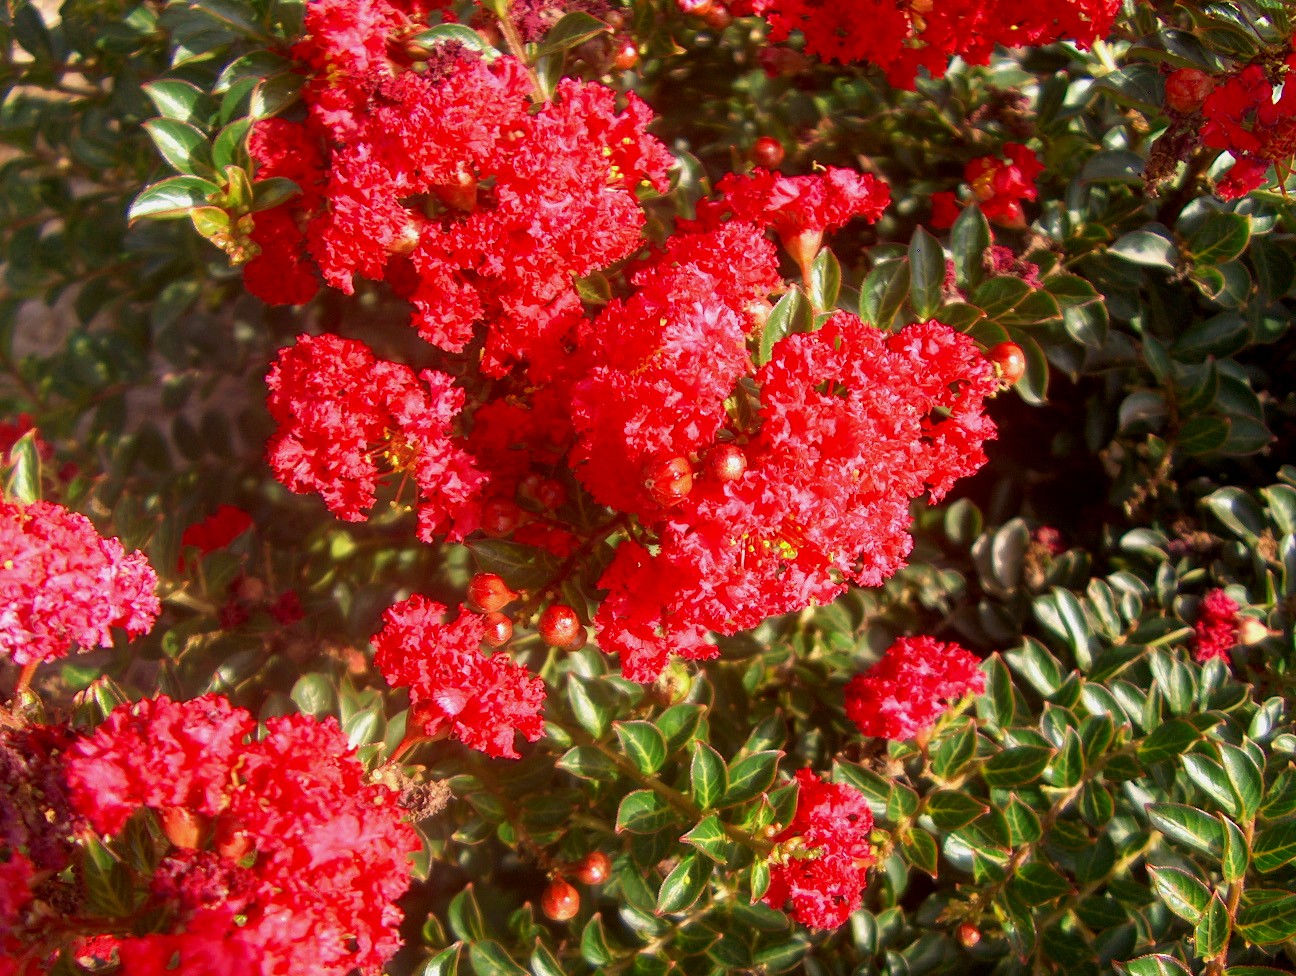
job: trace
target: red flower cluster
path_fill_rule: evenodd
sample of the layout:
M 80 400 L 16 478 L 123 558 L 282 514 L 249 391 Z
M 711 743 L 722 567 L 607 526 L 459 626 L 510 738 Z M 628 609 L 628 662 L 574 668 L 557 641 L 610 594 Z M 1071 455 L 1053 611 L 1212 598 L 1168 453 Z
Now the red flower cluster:
M 355 275 L 388 282 L 415 305 L 414 323 L 427 341 L 452 352 L 465 348 L 479 322 L 487 324 L 483 371 L 500 377 L 515 363 L 556 346 L 581 318 L 582 308 L 573 280 L 628 256 L 638 247 L 645 218 L 635 192 L 643 184 L 664 190 L 672 156 L 644 130 L 653 115 L 633 93 L 618 111 L 616 93 L 602 85 L 562 80 L 551 100 L 532 113 L 528 74 L 514 58 L 486 59 L 449 45 L 431 54 L 428 71 L 414 72 L 390 59 L 392 44 L 416 28 L 402 13 L 383 0 L 313 0 L 307 6 L 307 37 L 293 50 L 316 73 L 303 93 L 311 113 L 302 124 L 276 120 L 261 124 L 251 144 L 262 177 L 285 176 L 296 180 L 305 192 L 292 201 L 257 217 L 255 240 L 263 253 L 246 267 L 248 288 L 269 302 L 299 302 L 309 297 L 310 262 L 329 284 L 350 293 Z
M 145 807 L 158 818 L 172 846 L 152 876 L 150 902 L 156 909 L 154 933 L 119 937 L 115 947 L 125 973 L 162 973 L 178 958 L 178 969 L 190 976 L 223 976 L 236 970 L 269 973 L 376 974 L 399 947 L 400 910 L 393 903 L 409 885 L 409 857 L 419 845 L 388 787 L 369 782 L 336 723 L 297 715 L 268 719 L 266 737 L 252 741 L 256 718 L 215 695 L 182 704 L 161 697 L 118 708 L 97 731 L 72 745 L 66 757 L 66 776 L 77 811 L 102 835 L 116 835 Z
M 1296 83 L 1296 54 L 1291 54 L 1277 69 L 1269 70 L 1259 64 L 1251 64 L 1218 81 L 1202 105 L 1204 121 L 1201 130 L 1202 141 L 1210 147 L 1229 151 L 1237 161 L 1215 189 L 1222 199 L 1236 199 L 1264 184 L 1269 166 L 1276 165 L 1282 173 L 1290 169 L 1290 159 L 1296 152 Z
M 1007 158 L 983 157 L 971 161 L 965 166 L 964 177 L 972 196 L 988 219 L 1007 226 L 1024 226 L 1025 217 L 1021 201 L 1037 199 L 1036 179 L 1044 168 L 1036 154 L 1022 144 L 1008 143 L 1003 146 Z M 962 207 L 955 192 L 938 192 L 931 195 L 933 210 L 929 223 L 933 228 L 944 229 L 952 226 Z
M 501 652 L 487 658 L 480 650 L 487 631 L 482 617 L 462 607 L 454 622 L 443 622 L 446 607 L 417 594 L 385 611 L 383 630 L 374 636 L 375 664 L 393 687 L 409 687 L 412 704 L 410 722 L 430 738 L 448 734 L 493 757 L 519 757 L 514 745 L 515 731 L 534 742 L 544 731 L 541 711 L 545 696 L 544 682 Z
M 1229 651 L 1239 643 L 1241 623 L 1238 615 L 1239 605 L 1227 595 L 1223 588 L 1215 588 L 1206 593 L 1200 602 L 1198 619 L 1194 625 L 1196 647 L 1195 656 L 1198 661 L 1204 663 L 1213 659 L 1228 661 Z
M 929 729 L 950 704 L 969 694 L 979 694 L 984 691 L 985 677 L 975 656 L 956 644 L 940 642 L 930 636 L 900 637 L 870 670 L 853 677 L 845 690 L 845 711 L 863 735 L 899 741 L 907 740 Z
M 745 473 L 735 480 L 704 478 L 651 525 L 648 539 L 623 542 L 599 585 L 609 591 L 595 620 L 602 649 L 620 652 L 623 673 L 634 680 L 653 681 L 672 652 L 694 659 L 715 656 L 705 632 L 737 633 L 771 616 L 833 600 L 850 582 L 876 586 L 902 566 L 911 548 L 909 501 L 925 493 L 939 499 L 957 479 L 977 470 L 985 461 L 982 445 L 996 430 L 983 411 L 984 400 L 998 389 L 994 370 L 968 338 L 937 322 L 916 324 L 889 336 L 840 311 L 817 332 L 789 336 L 775 346 L 773 358 L 754 376 L 760 391 L 759 429 L 733 431 L 746 457 Z
M 464 394 L 447 374 L 426 370 L 416 376 L 407 366 L 376 359 L 364 343 L 329 335 L 317 337 L 302 335 L 295 346 L 283 349 L 267 380 L 270 412 L 280 426 L 267 448 L 269 462 L 279 480 L 296 493 L 319 492 L 331 512 L 348 521 L 361 521 L 375 502 L 378 482 L 388 472 L 408 473 L 418 490 L 419 537 L 427 541 L 446 532 L 455 540 L 477 527 L 480 515 L 477 493 L 483 479 L 472 459 L 450 434 L 453 420 L 463 406 Z
M 822 60 L 843 63 L 872 62 L 885 70 L 892 85 L 912 89 L 919 68 L 925 68 L 935 77 L 943 76 L 955 55 L 972 64 L 987 64 L 995 47 L 1041 46 L 1068 39 L 1085 48 L 1108 33 L 1121 7 L 1120 0 L 1042 0 L 1027 5 L 1015 0 L 740 0 L 730 6 L 735 14 L 757 14 L 769 21 L 771 40 L 782 41 L 798 30 L 804 35 L 806 51 Z
M 0 502 L 0 647 L 0 651 L 21 665 L 64 657 L 75 644 L 84 649 L 112 645 L 111 628 L 122 627 L 132 638 L 149 630 L 161 608 L 154 591 L 158 579 L 141 551 L 126 554 L 118 539 L 101 537 L 87 518 L 54 503 L 38 501 L 26 506 Z
M 766 904 L 781 911 L 790 900 L 792 916 L 800 923 L 813 928 L 832 929 L 839 927 L 861 904 L 868 866 L 873 862 L 869 839 L 874 819 L 861 792 L 848 785 L 831 783 L 804 768 L 795 775 L 799 790 L 794 820 L 775 838 L 776 856 L 782 858 L 771 865 L 770 883 L 764 898 Z

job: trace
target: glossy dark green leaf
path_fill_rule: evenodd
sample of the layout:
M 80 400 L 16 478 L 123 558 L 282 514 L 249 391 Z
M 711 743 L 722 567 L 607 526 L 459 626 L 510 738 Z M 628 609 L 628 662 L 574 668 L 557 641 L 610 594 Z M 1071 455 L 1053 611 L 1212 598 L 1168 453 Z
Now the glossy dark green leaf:
M 952 790 L 938 790 L 927 799 L 924 805 L 924 811 L 940 830 L 956 830 L 968 824 L 984 813 L 988 809 L 983 803 L 963 792 Z
M 477 976 L 528 976 L 527 971 L 509 956 L 506 950 L 497 942 L 489 941 L 472 942 L 468 947 L 469 960 Z
M 1196 924 L 1194 938 L 1196 954 L 1203 958 L 1213 957 L 1222 951 L 1227 944 L 1230 930 L 1230 922 L 1227 910 L 1218 892 L 1211 897 L 1208 906 Z
M 732 843 L 718 817 L 712 814 L 699 822 L 695 827 L 680 838 L 684 842 L 693 846 L 718 863 L 725 863 Z
M 193 176 L 186 175 L 173 177 L 151 185 L 139 194 L 131 204 L 128 214 L 129 220 L 134 221 L 147 217 L 165 219 L 184 217 L 191 208 L 203 206 L 220 190 L 215 183 Z
M 1296 861 L 1296 821 L 1288 820 L 1262 829 L 1256 835 L 1252 843 L 1252 859 L 1257 870 L 1265 873 L 1274 871 Z
M 674 914 L 687 910 L 698 900 L 711 877 L 713 869 L 713 863 L 710 859 L 699 854 L 689 854 L 682 858 L 663 881 L 658 897 L 657 910 L 659 914 Z
M 627 794 L 619 804 L 616 824 L 616 831 L 638 834 L 652 834 L 674 822 L 675 816 L 666 800 L 652 790 L 640 789 Z
M 1174 913 L 1192 925 L 1197 925 L 1211 900 L 1211 892 L 1200 880 L 1184 871 L 1171 867 L 1150 867 L 1149 874 L 1155 891 L 1163 903 Z
M 951 229 L 951 248 L 956 269 L 956 278 L 958 285 L 966 290 L 975 289 L 985 275 L 984 266 L 985 255 L 992 242 L 989 224 L 978 205 L 970 204 L 961 211 Z
M 1236 932 L 1249 941 L 1263 945 L 1278 944 L 1296 937 L 1296 895 L 1285 892 L 1268 893 L 1262 900 L 1255 889 L 1248 889 L 1244 898 L 1244 904 L 1236 916 Z
M 1148 231 L 1134 231 L 1121 236 L 1109 249 L 1109 253 L 1135 264 L 1150 267 L 1173 269 L 1178 261 L 1178 253 L 1172 241 L 1162 235 Z
M 610 31 L 608 24 L 589 14 L 581 11 L 572 11 L 565 14 L 545 36 L 537 51 L 537 57 L 543 57 L 573 48 L 598 35 Z
M 1189 237 L 1185 245 L 1185 249 L 1189 257 L 1198 264 L 1217 265 L 1238 257 L 1246 248 L 1250 234 L 1250 220 L 1243 214 L 1220 212 L 1207 215 L 1200 225 Z
M 932 317 L 941 304 L 941 298 L 945 275 L 945 254 L 940 242 L 920 225 L 914 232 L 909 245 L 908 254 L 910 270 L 909 300 L 918 319 L 923 320 Z
M 37 433 L 29 430 L 15 442 L 8 455 L 9 472 L 5 485 L 5 498 L 27 505 L 41 499 L 42 469 L 39 449 L 36 444 Z
M 771 787 L 777 774 L 778 764 L 784 753 L 776 749 L 756 753 L 735 762 L 729 768 L 729 785 L 720 803 L 722 807 L 732 806 L 755 798 Z
M 1224 832 L 1219 822 L 1205 812 L 1182 804 L 1154 803 L 1147 806 L 1147 813 L 1152 826 L 1159 830 L 1172 840 L 1200 853 L 1218 859 L 1222 854 Z
M 820 250 L 811 267 L 810 284 L 810 297 L 812 308 L 818 311 L 831 311 L 836 308 L 841 286 L 841 269 L 837 258 L 829 248 L 825 247 Z
M 1045 746 L 1025 745 L 1007 749 L 991 758 L 984 766 L 982 772 L 985 781 L 991 786 L 1005 788 L 1020 786 L 1032 782 L 1040 777 L 1054 755 L 1054 750 Z
M 772 355 L 772 350 L 779 340 L 789 334 L 809 331 L 813 324 L 813 311 L 809 303 L 799 289 L 792 289 L 785 294 L 774 307 L 767 319 L 762 330 L 756 362 L 759 366 L 768 362 Z
M 723 758 L 709 744 L 695 740 L 690 767 L 690 779 L 694 803 L 704 810 L 714 807 L 728 790 L 728 770 Z
M 664 738 L 651 722 L 644 721 L 614 722 L 614 728 L 624 753 L 641 773 L 652 774 L 661 768 L 667 757 L 667 750 Z

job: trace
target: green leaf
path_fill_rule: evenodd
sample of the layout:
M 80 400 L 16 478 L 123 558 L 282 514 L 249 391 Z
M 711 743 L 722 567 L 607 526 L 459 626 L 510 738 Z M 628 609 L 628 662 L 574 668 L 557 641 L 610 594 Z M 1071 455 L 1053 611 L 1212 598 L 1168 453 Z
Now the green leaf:
M 889 330 L 893 325 L 896 315 L 908 297 L 910 276 L 908 260 L 904 259 L 888 261 L 873 268 L 866 277 L 861 289 L 861 317 L 883 330 Z
M 1257 870 L 1263 873 L 1272 872 L 1296 860 L 1296 821 L 1288 820 L 1263 829 L 1256 834 L 1252 844 L 1252 859 Z
M 1236 922 L 1236 932 L 1251 942 L 1263 945 L 1282 943 L 1296 937 L 1296 896 L 1285 892 L 1277 893 L 1271 897 L 1267 896 L 1262 900 L 1257 899 L 1255 890 L 1249 888 L 1244 899 L 1249 903 L 1238 912 Z
M 992 757 L 984 766 L 982 772 L 986 783 L 991 786 L 1005 788 L 1024 785 L 1037 779 L 1042 775 L 1054 754 L 1054 750 L 1048 747 L 1035 745 L 1023 745 L 1007 749 Z
M 514 589 L 532 589 L 545 585 L 557 572 L 558 564 L 554 556 L 546 551 L 530 546 L 501 539 L 485 538 L 468 540 L 464 543 L 472 553 L 479 568 L 484 572 L 494 573 L 500 576 Z
M 1217 859 L 1222 855 L 1224 832 L 1218 821 L 1204 812 L 1185 805 L 1168 803 L 1151 803 L 1146 808 L 1151 824 L 1172 840 L 1192 849 Z
M 171 219 L 187 216 L 189 210 L 195 207 L 205 206 L 221 190 L 214 182 L 187 175 L 173 177 L 147 187 L 133 201 L 128 212 L 128 219 L 132 222 L 147 217 L 158 219 Z
M 756 753 L 738 761 L 729 767 L 729 785 L 719 806 L 726 807 L 731 806 L 754 799 L 769 788 L 773 783 L 777 774 L 778 763 L 784 754 L 781 750 L 771 750 Z
M 667 876 L 663 882 L 658 896 L 657 909 L 658 914 L 673 914 L 687 910 L 696 902 L 705 889 L 713 871 L 712 861 L 698 854 L 689 854 L 684 857 Z
M 1004 654 L 1004 658 L 1013 670 L 1027 680 L 1036 691 L 1045 696 L 1053 694 L 1062 683 L 1064 673 L 1060 662 L 1043 644 L 1033 638 L 1026 637 L 1021 648 Z
M 1250 235 L 1250 220 L 1246 215 L 1236 213 L 1219 212 L 1208 214 L 1186 242 L 1185 249 L 1189 257 L 1197 264 L 1217 265 L 1238 257 L 1246 248 Z
M 924 811 L 939 829 L 951 831 L 960 829 L 980 816 L 988 809 L 984 804 L 963 792 L 952 790 L 938 790 L 926 799 Z
M 411 45 L 430 50 L 439 43 L 454 42 L 481 53 L 489 61 L 499 57 L 499 52 L 487 43 L 481 34 L 464 24 L 454 23 L 443 23 L 421 32 L 410 39 Z
M 228 166 L 238 166 L 245 169 L 251 165 L 251 158 L 246 147 L 247 138 L 254 121 L 248 117 L 234 121 L 224 127 L 215 138 L 212 145 L 212 160 L 216 167 L 222 171 Z
M 675 815 L 665 800 L 650 789 L 640 789 L 627 794 L 622 800 L 618 808 L 616 827 L 617 833 L 626 832 L 638 834 L 650 834 L 662 829 L 674 821 Z
M 458 939 L 467 942 L 475 942 L 485 938 L 485 926 L 472 884 L 470 883 L 450 901 L 447 918 L 451 930 Z
M 1057 870 L 1046 864 L 1033 860 L 1018 870 L 1012 882 L 1012 887 L 1028 904 L 1038 905 L 1072 893 L 1075 889 Z
M 943 738 L 935 750 L 932 760 L 933 774 L 942 779 L 946 779 L 957 774 L 974 756 L 976 751 L 976 725 L 968 721 L 957 731 Z
M 841 280 L 840 264 L 831 250 L 826 247 L 820 250 L 811 267 L 810 284 L 810 297 L 813 308 L 818 311 L 831 312 L 836 306 L 840 292 Z
M 713 808 L 724 795 L 728 787 L 728 771 L 723 758 L 709 744 L 695 740 L 690 768 L 691 786 L 694 802 L 703 810 Z
M 779 340 L 789 334 L 809 331 L 813 324 L 813 311 L 809 303 L 798 289 L 793 289 L 785 294 L 774 307 L 764 324 L 755 365 L 761 366 L 768 362 L 772 355 L 772 350 Z
M 209 145 L 205 134 L 190 124 L 169 118 L 160 118 L 147 121 L 142 125 L 150 136 L 159 152 L 172 168 L 184 174 L 196 175 L 199 171 L 210 172 L 211 164 Z
M 1149 865 L 1148 871 L 1158 896 L 1172 912 L 1192 925 L 1197 925 L 1211 899 L 1211 892 L 1200 880 L 1184 871 L 1171 867 L 1157 867 Z
M 537 941 L 530 960 L 530 969 L 534 976 L 566 976 L 563 967 L 546 946 L 541 941 Z
M 1235 815 L 1240 815 L 1239 804 L 1236 795 L 1232 789 L 1221 765 L 1208 757 L 1195 753 L 1182 756 L 1182 764 L 1190 779 L 1220 807 L 1226 811 Z
M 1157 727 L 1138 747 L 1138 759 L 1147 766 L 1170 759 L 1175 759 L 1187 752 L 1188 748 L 1200 738 L 1200 732 L 1186 720 L 1176 718 L 1168 721 Z
M 462 943 L 456 943 L 442 950 L 424 963 L 422 967 L 416 970 L 416 976 L 456 976 L 462 947 Z
M 545 57 L 577 46 L 592 38 L 610 30 L 609 25 L 587 13 L 579 11 L 566 13 L 547 34 L 537 50 L 537 58 Z
M 178 79 L 163 79 L 140 86 L 162 117 L 184 123 L 201 126 L 205 124 L 212 111 L 211 99 L 205 92 L 190 82 Z
M 701 706 L 690 703 L 681 703 L 668 708 L 657 718 L 656 725 L 666 740 L 668 751 L 672 754 L 685 746 L 693 737 L 700 724 L 702 713 Z
M 1191 976 L 1190 971 L 1178 960 L 1171 956 L 1163 954 L 1154 954 L 1141 957 L 1119 964 L 1130 976 Z
M 1208 958 L 1219 954 L 1227 945 L 1229 936 L 1230 924 L 1227 910 L 1218 892 L 1215 892 L 1209 901 L 1209 905 L 1196 924 L 1194 939 L 1196 954 L 1201 958 Z
M 667 757 L 666 742 L 661 734 L 651 722 L 643 721 L 614 722 L 614 728 L 624 753 L 641 773 L 652 774 L 661 768 Z
M 910 270 L 910 302 L 918 318 L 924 320 L 930 318 L 940 306 L 945 274 L 945 253 L 939 241 L 920 225 L 912 236 L 908 251 Z
M 1250 343 L 1251 329 L 1249 322 L 1236 312 L 1224 312 L 1190 325 L 1176 338 L 1171 347 L 1175 359 L 1187 363 L 1203 362 L 1208 356 L 1223 358 L 1241 351 Z
M 567 684 L 567 697 L 573 715 L 581 727 L 595 739 L 601 738 L 608 729 L 612 713 L 612 709 L 606 700 L 606 686 L 592 680 L 576 675 L 570 675 Z
M 716 862 L 722 864 L 727 863 L 731 842 L 717 816 L 711 815 L 701 821 L 691 830 L 681 837 L 682 841 L 693 846 Z
M 936 841 L 929 833 L 921 829 L 913 829 L 908 832 L 903 841 L 900 850 L 905 861 L 928 875 L 935 877 L 937 872 L 939 850 Z
M 1221 860 L 1221 872 L 1225 883 L 1233 883 L 1244 877 L 1251 860 L 1251 854 L 1247 839 L 1238 825 L 1222 814 L 1218 814 L 1217 818 L 1224 829 L 1224 848 Z
M 600 915 L 596 914 L 591 918 L 582 931 L 580 946 L 581 954 L 585 961 L 594 966 L 604 966 L 613 961 L 614 955 L 608 942 L 607 935 Z
M 979 206 L 975 203 L 963 208 L 951 229 L 951 248 L 956 269 L 956 279 L 960 287 L 970 291 L 978 285 L 984 276 L 984 255 L 991 245 L 992 239 L 989 224 Z
M 1175 438 L 1176 445 L 1186 454 L 1195 456 L 1209 454 L 1219 450 L 1227 442 L 1231 427 L 1229 420 L 1213 415 L 1196 415 L 1185 421 Z
M 1014 795 L 1001 811 L 1007 833 L 1010 846 L 1017 847 L 1039 841 L 1043 834 L 1043 828 L 1039 817 L 1029 805 Z
M 326 674 L 312 673 L 300 677 L 291 689 L 290 696 L 301 712 L 317 719 L 337 714 L 338 706 L 336 691 L 332 678 Z
M 37 431 L 31 430 L 21 436 L 14 444 L 9 453 L 9 461 L 10 469 L 5 487 L 5 497 L 25 506 L 41 499 L 42 469 L 39 451 L 36 445 Z
M 503 947 L 497 942 L 489 941 L 472 942 L 468 947 L 470 963 L 478 976 L 529 976 L 528 972 L 511 958 Z
M 258 181 L 253 184 L 253 199 L 252 212 L 259 212 L 279 205 L 291 199 L 301 193 L 301 188 L 292 180 L 282 177 L 275 177 Z
M 1173 269 L 1177 263 L 1178 255 L 1174 243 L 1165 237 L 1149 231 L 1134 231 L 1121 236 L 1109 249 L 1110 253 L 1127 261 L 1143 266 Z
M 1262 772 L 1245 749 L 1226 743 L 1216 743 L 1229 785 L 1238 799 L 1240 806 L 1240 815 L 1245 821 L 1253 818 L 1263 796 L 1263 783 Z
M 621 775 L 620 767 L 597 748 L 586 746 L 577 746 L 568 750 L 555 764 L 558 768 L 580 778 L 596 781 L 613 781 Z

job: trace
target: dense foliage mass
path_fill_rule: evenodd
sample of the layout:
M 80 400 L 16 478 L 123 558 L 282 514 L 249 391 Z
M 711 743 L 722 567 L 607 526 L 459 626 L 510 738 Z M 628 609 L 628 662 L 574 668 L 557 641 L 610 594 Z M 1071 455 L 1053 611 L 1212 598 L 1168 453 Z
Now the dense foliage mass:
M 1272 976 L 1296 961 L 1296 726 L 1292 690 L 1296 596 L 1296 232 L 1296 49 L 1286 0 L 185 0 L 10 2 L 4 13 L 0 403 L 0 737 L 0 976 L 100 974 L 756 974 Z

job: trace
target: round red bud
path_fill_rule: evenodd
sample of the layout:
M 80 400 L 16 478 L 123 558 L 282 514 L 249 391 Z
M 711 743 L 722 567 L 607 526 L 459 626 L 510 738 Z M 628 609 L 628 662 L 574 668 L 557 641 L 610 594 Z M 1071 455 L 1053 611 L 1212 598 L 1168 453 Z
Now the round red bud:
M 468 589 L 468 600 L 471 605 L 484 613 L 488 613 L 500 610 L 514 599 L 518 595 L 509 588 L 502 578 L 496 574 L 480 573 L 471 578 Z
M 498 538 L 511 534 L 522 521 L 522 511 L 516 503 L 508 499 L 496 498 L 483 504 L 481 526 L 483 533 L 492 538 Z
M 545 508 L 551 510 L 559 508 L 566 503 L 568 496 L 566 487 L 559 481 L 555 479 L 544 479 L 537 485 L 534 496 L 537 502 Z
M 783 162 L 785 155 L 784 147 L 779 141 L 769 136 L 762 136 L 754 143 L 750 154 L 753 162 L 760 166 L 770 169 L 776 168 Z
M 569 921 L 578 913 L 580 906 L 580 895 L 576 888 L 565 880 L 555 878 L 546 888 L 541 899 L 541 908 L 544 915 L 551 920 L 562 922 Z
M 673 506 L 688 495 L 692 488 L 693 482 L 691 466 L 686 458 L 677 457 L 660 462 L 650 463 L 645 471 L 644 487 L 655 502 L 663 507 Z
M 1214 88 L 1214 79 L 1207 73 L 1195 68 L 1182 68 L 1173 72 L 1167 77 L 1165 85 L 1165 104 L 1172 110 L 1181 114 L 1191 114 L 1200 109 Z
M 588 885 L 598 885 L 606 881 L 610 874 L 611 868 L 611 860 L 606 854 L 597 851 L 589 854 L 576 864 L 573 876 L 582 883 Z
M 540 472 L 530 471 L 518 481 L 517 493 L 518 497 L 535 500 L 540 486 L 546 479 Z
M 727 6 L 723 4 L 717 4 L 704 18 L 708 26 L 717 31 L 722 31 L 732 24 L 734 19 L 733 15 Z
M 747 459 L 742 449 L 736 444 L 728 443 L 718 445 L 711 451 L 708 457 L 708 469 L 711 476 L 722 483 L 734 482 L 740 479 L 746 471 L 747 465 Z
M 970 922 L 965 922 L 958 928 L 958 938 L 961 944 L 966 948 L 971 948 L 979 943 L 981 939 L 981 933 L 977 927 Z
M 1025 356 L 1020 346 L 1012 342 L 1003 342 L 993 347 L 986 356 L 997 368 L 1003 382 L 1009 385 L 1014 384 L 1022 378 L 1026 370 L 1026 361 Z
M 631 38 L 626 37 L 616 44 L 613 62 L 613 68 L 622 71 L 632 69 L 639 62 L 639 51 L 636 42 Z
M 497 611 L 493 611 L 485 614 L 482 619 L 485 626 L 485 635 L 483 639 L 486 644 L 494 649 L 504 646 L 511 639 L 513 631 L 512 621 L 505 615 Z
M 571 607 L 561 604 L 551 604 L 542 613 L 537 626 L 539 636 L 548 645 L 561 648 L 573 648 L 584 636 L 584 627 L 576 613 Z

